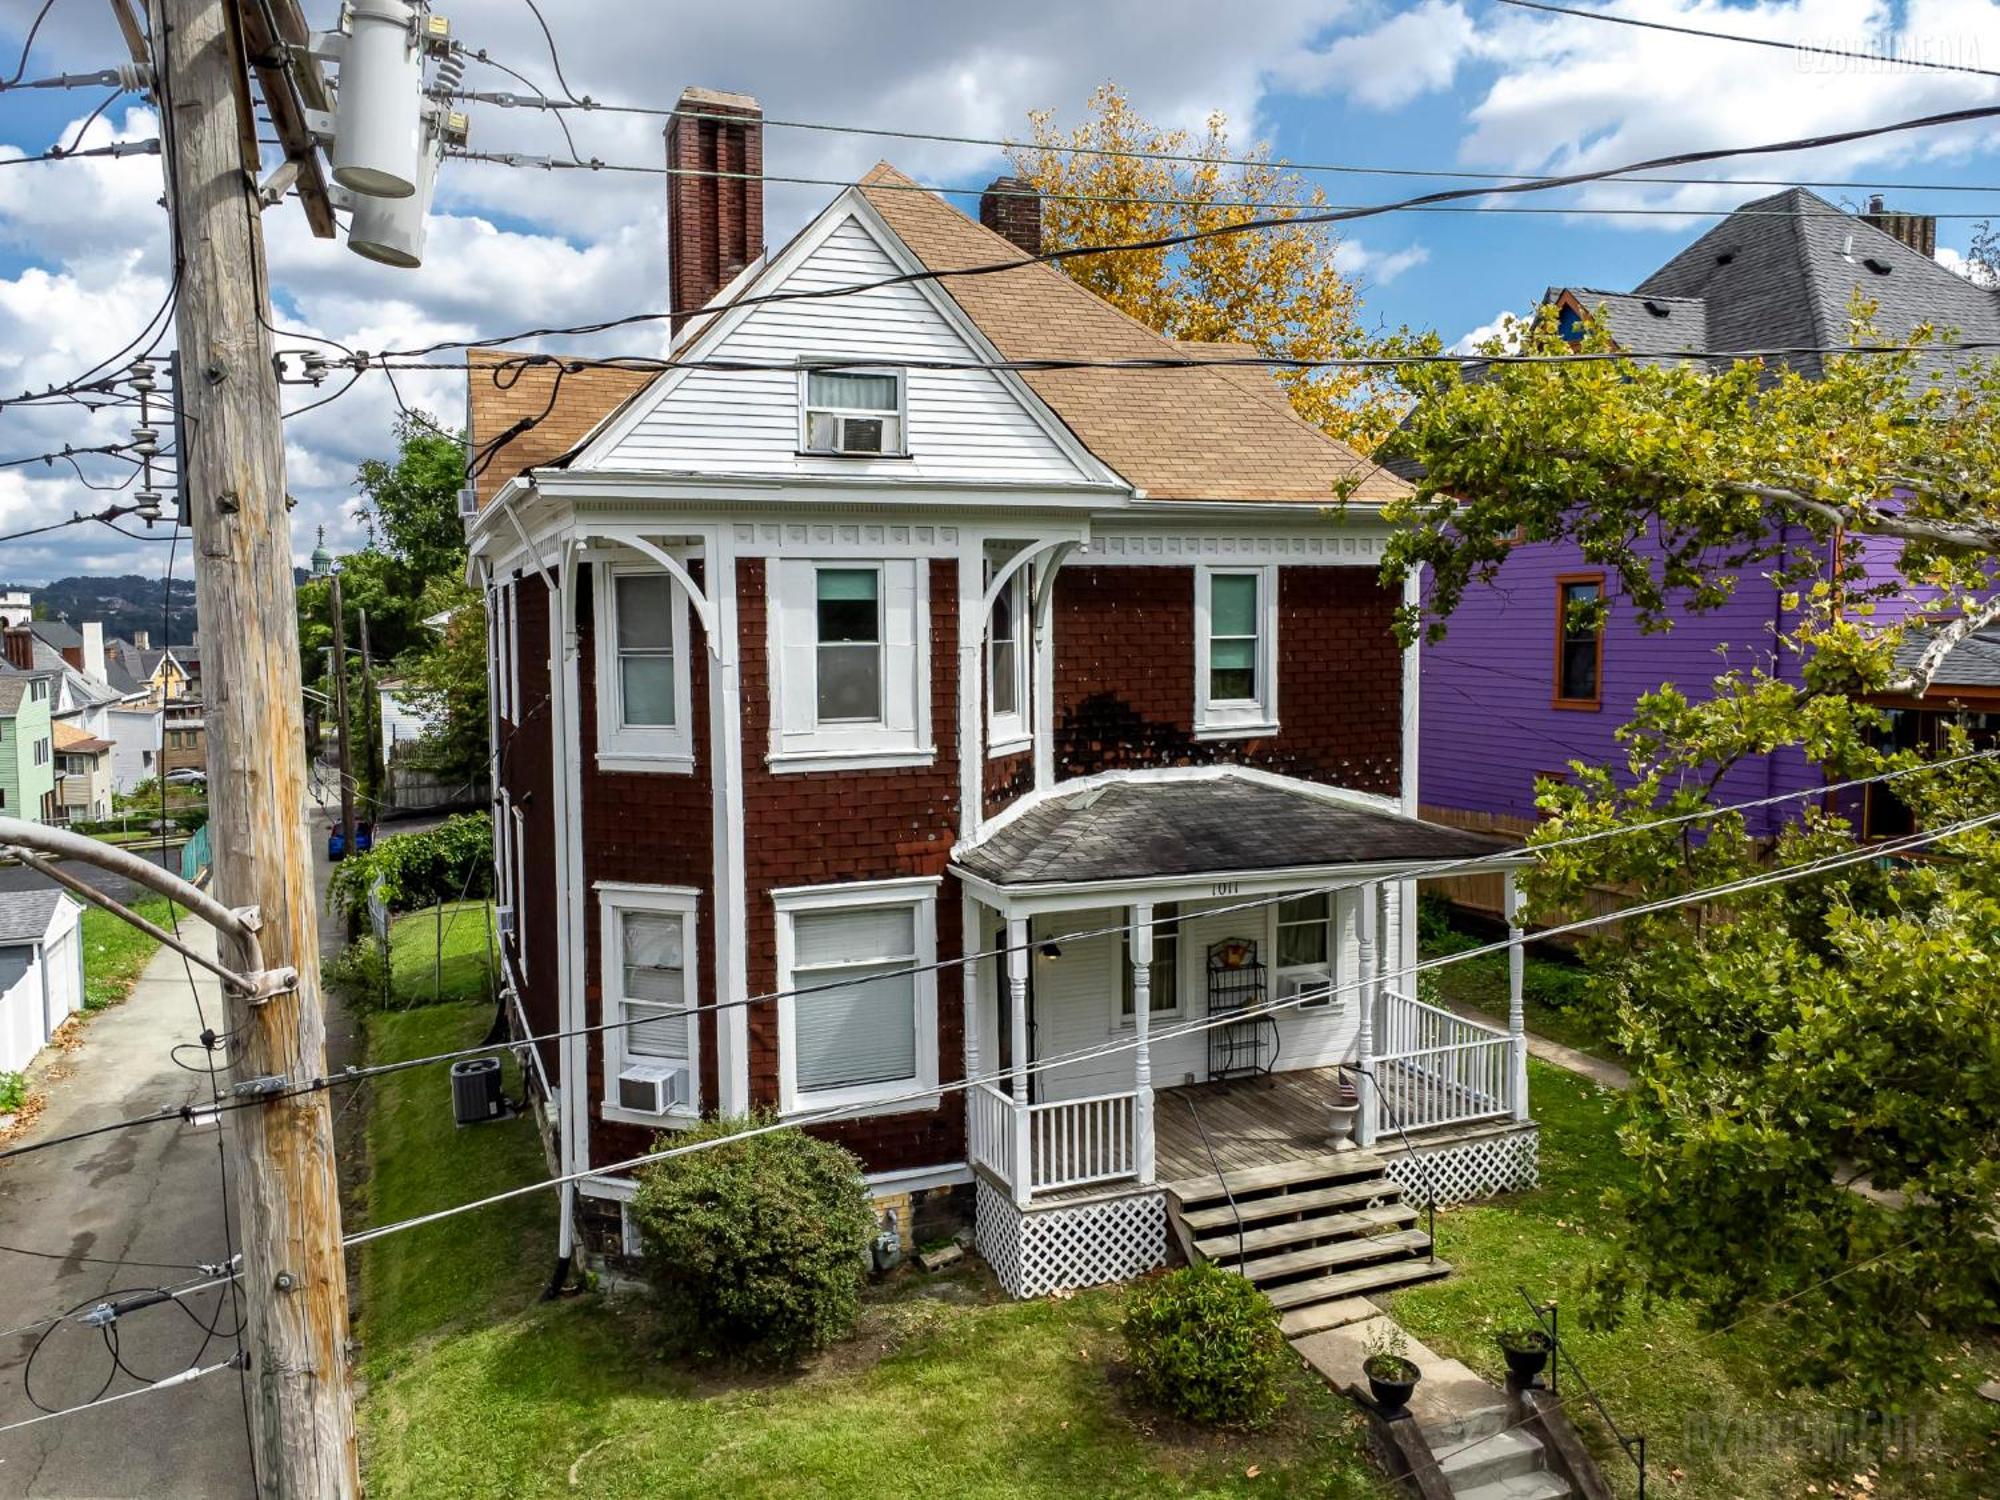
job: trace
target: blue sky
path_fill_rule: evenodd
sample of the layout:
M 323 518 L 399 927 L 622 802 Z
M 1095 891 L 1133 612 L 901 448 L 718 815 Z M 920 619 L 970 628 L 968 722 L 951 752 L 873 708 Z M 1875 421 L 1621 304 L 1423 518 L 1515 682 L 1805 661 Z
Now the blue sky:
M 1073 115 L 1097 83 L 1114 80 L 1156 121 L 1195 128 L 1211 108 L 1227 112 L 1238 144 L 1266 139 L 1295 162 L 1514 172 L 1561 170 L 1844 128 L 1995 100 L 2000 79 L 1821 59 L 1455 0 L 1389 6 L 1366 0 L 1017 0 L 1005 7 L 940 6 L 919 0 L 739 0 L 725 7 L 617 5 L 592 0 L 544 0 L 571 87 L 601 99 L 667 107 L 687 82 L 756 93 L 771 117 L 994 137 L 1021 133 L 1031 107 Z M 441 188 L 424 270 L 391 272 L 308 236 L 293 204 L 265 218 L 280 321 L 370 349 L 627 313 L 665 303 L 663 190 L 659 179 L 453 163 Z M 1658 214 L 1406 214 L 1355 225 L 1341 261 L 1364 281 L 1366 316 L 1462 337 L 1530 304 L 1548 283 L 1628 287 L 1714 219 L 1697 214 L 1769 192 L 1741 178 L 1862 180 L 1997 188 L 1987 193 L 1889 188 L 1897 207 L 1951 214 L 2000 213 L 1996 132 L 1980 126 L 1702 170 L 1724 185 L 1608 185 L 1541 201 L 1558 208 L 1677 210 Z M 0 168 L 0 395 L 66 377 L 125 342 L 164 293 L 166 256 L 157 159 L 144 158 Z M 1615 0 L 1620 14 L 2000 69 L 2000 8 L 1986 0 L 1917 0 L 1891 7 L 1850 0 L 1745 5 L 1703 0 Z M 290 430 L 289 462 L 300 558 L 323 523 L 336 547 L 357 546 L 353 466 L 387 449 L 393 406 L 377 375 Z M 995 149 L 772 127 L 766 142 L 768 172 L 849 180 L 884 154 L 922 181 L 978 186 L 1003 164 Z M 34 542 L 0 543 L 0 580 L 31 581 L 68 572 L 154 570 L 161 549 L 81 526 Z M 458 36 L 553 88 L 549 52 L 522 0 L 458 0 L 445 6 Z M 112 66 L 124 56 L 107 5 L 59 0 L 29 62 L 28 77 Z M 80 123 L 102 91 L 15 92 L 0 98 L 0 156 L 41 150 Z M 121 421 L 64 408 L 0 410 L 0 458 L 122 437 Z M 70 474 L 0 469 L 0 533 L 104 503 Z M 574 122 L 582 152 L 616 162 L 658 162 L 658 121 L 595 114 Z M 547 115 L 474 107 L 472 144 L 486 150 L 561 150 Z M 1424 179 L 1329 174 L 1320 179 L 1335 202 L 1376 202 L 1439 184 Z M 833 190 L 773 186 L 767 228 L 777 243 Z M 129 96 L 89 129 L 87 143 L 152 135 L 150 114 Z M 459 386 L 445 373 L 406 378 L 405 398 L 455 419 Z M 0 68 L 11 69 L 33 3 L 0 0 Z M 573 347 L 657 353 L 655 330 Z M 1945 252 L 1964 250 L 1972 224 L 1949 218 L 1939 228 Z M 468 84 L 514 89 L 505 76 L 473 65 Z M 331 23 L 332 0 L 306 0 L 315 24 Z M 1858 206 L 1866 190 L 1826 189 L 1828 198 Z

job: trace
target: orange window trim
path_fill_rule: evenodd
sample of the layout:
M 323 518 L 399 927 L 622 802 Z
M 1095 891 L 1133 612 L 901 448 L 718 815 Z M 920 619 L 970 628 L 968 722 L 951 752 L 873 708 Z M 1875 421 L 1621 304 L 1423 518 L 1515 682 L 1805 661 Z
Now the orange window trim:
M 1605 573 L 1601 570 L 1561 573 L 1554 578 L 1556 612 L 1551 705 L 1554 709 L 1573 711 L 1598 711 L 1602 710 L 1604 631 L 1602 623 L 1594 633 L 1596 654 L 1593 675 L 1594 695 L 1588 698 L 1570 698 L 1563 695 L 1563 664 L 1565 643 L 1568 636 L 1567 592 L 1570 585 L 1591 584 L 1597 588 L 1600 601 L 1605 599 Z

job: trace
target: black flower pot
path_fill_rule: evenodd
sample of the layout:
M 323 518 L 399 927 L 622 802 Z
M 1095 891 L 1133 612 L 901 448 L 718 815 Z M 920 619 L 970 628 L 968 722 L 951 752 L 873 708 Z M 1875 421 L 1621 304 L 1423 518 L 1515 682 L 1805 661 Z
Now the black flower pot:
M 1504 1333 L 1499 1341 L 1512 1378 L 1522 1386 L 1532 1385 L 1547 1365 L 1553 1349 L 1553 1340 L 1541 1330 Z
M 1421 1374 L 1417 1366 L 1409 1360 L 1394 1355 L 1375 1355 L 1364 1361 L 1363 1371 L 1370 1385 L 1372 1397 L 1385 1416 L 1398 1416 L 1404 1411 Z

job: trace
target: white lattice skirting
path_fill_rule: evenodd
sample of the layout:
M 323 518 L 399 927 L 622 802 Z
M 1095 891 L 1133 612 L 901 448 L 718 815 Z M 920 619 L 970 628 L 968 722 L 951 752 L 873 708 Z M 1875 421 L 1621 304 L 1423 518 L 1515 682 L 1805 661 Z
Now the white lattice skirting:
M 1166 1214 L 1164 1193 L 1154 1190 L 1023 1211 L 982 1175 L 976 1184 L 975 1241 L 1008 1294 L 1018 1298 L 1032 1298 L 1052 1292 L 1120 1281 L 1163 1265 L 1166 1259 Z
M 1529 1123 L 1464 1139 L 1427 1145 L 1420 1139 L 1413 1141 L 1413 1152 L 1396 1151 L 1389 1140 L 1378 1141 L 1377 1149 L 1383 1152 L 1385 1173 L 1400 1184 L 1409 1200 L 1421 1204 L 1434 1186 L 1438 1206 L 1447 1207 L 1492 1196 L 1503 1191 L 1531 1189 L 1538 1184 L 1538 1126 Z

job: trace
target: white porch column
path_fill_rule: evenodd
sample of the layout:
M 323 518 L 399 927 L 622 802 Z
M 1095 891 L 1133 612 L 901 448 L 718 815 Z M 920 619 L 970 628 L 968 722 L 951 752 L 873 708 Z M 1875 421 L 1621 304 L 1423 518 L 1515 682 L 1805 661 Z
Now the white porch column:
M 1380 979 L 1376 956 L 1377 946 L 1376 911 L 1365 887 L 1357 895 L 1358 958 L 1357 967 L 1357 1068 L 1361 1076 L 1357 1079 L 1358 1109 L 1355 1128 L 1355 1142 L 1362 1148 L 1371 1147 L 1377 1138 L 1378 1103 L 1374 1072 L 1375 1062 L 1374 1023 Z
M 1516 873 L 1511 868 L 1503 874 L 1503 904 L 1509 939 L 1508 961 L 1509 991 L 1508 1026 L 1512 1047 L 1511 1064 L 1514 1118 L 1523 1122 L 1530 1118 L 1527 1072 L 1527 1049 L 1524 1016 L 1524 934 L 1520 922 L 1520 901 Z
M 970 893 L 961 893 L 960 955 L 967 960 L 962 963 L 962 1018 L 964 1075 L 969 1091 L 979 1087 L 981 1063 L 980 1031 L 983 1019 L 980 1006 L 979 963 L 973 956 L 980 952 L 982 928 L 980 917 L 981 906 Z
M 1139 902 L 1130 907 L 1131 926 L 1129 936 L 1133 981 L 1135 1046 L 1134 1063 L 1134 1131 L 1135 1173 L 1140 1184 L 1151 1184 L 1155 1179 L 1155 1144 L 1153 1122 L 1153 1093 L 1149 1033 L 1150 1011 L 1150 965 L 1153 960 L 1153 903 Z
M 1029 1204 L 1032 1166 L 1030 1135 L 1028 1055 L 1029 1033 L 1026 1011 L 1028 987 L 1029 925 L 1025 919 L 1010 916 L 1007 922 L 1007 972 L 1012 1040 L 1014 1173 L 1013 1187 L 1016 1205 L 1024 1208 Z

